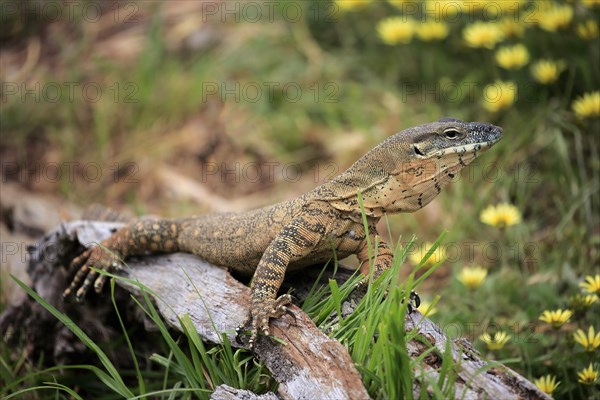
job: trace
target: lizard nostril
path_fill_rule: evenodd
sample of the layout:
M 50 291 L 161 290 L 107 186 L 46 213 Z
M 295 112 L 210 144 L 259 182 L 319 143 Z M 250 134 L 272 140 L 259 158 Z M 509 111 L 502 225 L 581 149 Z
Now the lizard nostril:
M 421 156 L 425 156 L 425 154 L 415 145 L 413 145 L 413 150 L 416 155 Z

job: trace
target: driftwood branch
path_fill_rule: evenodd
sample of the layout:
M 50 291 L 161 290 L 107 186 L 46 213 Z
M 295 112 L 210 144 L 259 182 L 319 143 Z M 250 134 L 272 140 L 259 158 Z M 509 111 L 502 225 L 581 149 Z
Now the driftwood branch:
M 224 333 L 233 346 L 243 347 L 235 341 L 235 327 L 246 319 L 250 294 L 249 288 L 235 280 L 226 270 L 207 263 L 192 255 L 178 253 L 132 258 L 127 260 L 128 267 L 123 275 L 148 287 L 156 296 L 154 300 L 165 321 L 174 329 L 181 330 L 178 317 L 187 313 L 204 340 L 219 344 Z M 361 381 L 360 376 L 344 346 L 322 333 L 304 312 L 293 306 L 295 319 L 287 315 L 271 323 L 272 334 L 281 340 L 284 344 L 261 337 L 257 344 L 256 353 L 279 383 L 279 397 L 294 399 L 364 399 L 369 397 Z M 107 237 L 122 224 L 105 222 L 76 221 L 63 224 L 43 238 L 33 249 L 28 272 L 32 279 L 34 289 L 52 304 L 69 315 L 96 340 L 118 335 L 118 329 L 102 324 L 113 309 L 105 297 L 90 294 L 85 305 L 75 305 L 63 303 L 59 296 L 67 282 L 65 266 L 85 246 L 89 246 Z M 431 344 L 437 347 L 439 356 L 451 356 L 457 368 L 458 378 L 454 385 L 455 397 L 469 399 L 491 398 L 550 399 L 525 378 L 504 366 L 494 366 L 482 359 L 467 340 L 450 341 L 449 354 L 445 354 L 448 339 L 438 327 L 417 311 L 407 316 L 406 331 L 414 329 Z M 24 299 L 21 303 L 8 308 L 0 319 L 3 338 L 10 339 L 11 333 L 26 330 L 30 348 L 51 354 L 56 363 L 68 362 L 70 355 L 77 355 L 85 352 L 66 328 L 57 323 L 40 306 L 28 299 Z M 437 377 L 440 360 L 433 356 L 426 358 L 423 364 L 415 370 L 417 382 Z M 139 287 L 119 278 L 116 283 L 126 289 L 116 293 L 117 303 L 129 301 L 127 292 L 139 293 Z M 428 349 L 429 345 L 419 341 L 409 341 L 408 352 L 414 359 Z M 213 398 L 234 398 L 237 389 L 222 387 L 213 394 Z M 138 323 L 142 319 L 139 311 L 131 310 L 128 323 Z M 415 384 L 415 395 L 419 395 L 420 385 Z M 40 324 L 47 325 L 41 334 Z

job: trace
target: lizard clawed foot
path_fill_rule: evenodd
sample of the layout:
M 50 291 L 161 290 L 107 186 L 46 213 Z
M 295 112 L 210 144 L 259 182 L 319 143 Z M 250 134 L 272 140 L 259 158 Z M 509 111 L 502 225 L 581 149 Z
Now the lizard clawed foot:
M 368 277 L 362 277 L 362 279 L 354 285 L 353 291 L 359 294 L 361 297 L 365 295 L 368 289 L 369 285 L 369 281 Z
M 97 270 L 103 270 L 109 272 L 121 269 L 120 262 L 117 256 L 109 251 L 99 246 L 95 246 L 85 251 L 71 262 L 70 271 L 77 270 L 77 271 L 69 287 L 63 293 L 63 299 L 67 299 L 74 293 L 77 302 L 81 302 L 94 282 L 94 288 L 97 293 L 101 292 L 108 276 L 100 274 Z M 96 270 L 92 269 L 93 266 Z
M 420 306 L 421 302 L 420 298 L 417 292 L 411 289 L 410 293 L 407 307 L 409 315 L 416 309 Z M 364 295 L 368 287 L 368 278 L 362 278 L 354 287 L 354 291 L 362 295 Z M 385 294 L 386 298 L 389 293 L 389 287 L 388 287 Z
M 407 306 L 408 313 L 410 314 L 416 309 L 420 306 L 421 302 L 420 298 L 417 292 L 412 290 L 410 291 L 409 300 Z
M 242 345 L 241 337 L 244 333 L 248 325 L 250 328 L 250 338 L 247 345 L 253 350 L 259 332 L 266 336 L 270 335 L 269 322 L 269 318 L 278 318 L 287 313 L 296 320 L 295 314 L 286 306 L 292 303 L 292 297 L 288 294 L 283 294 L 275 300 L 264 300 L 253 304 L 250 312 L 250 316 L 246 322 L 236 328 L 236 341 Z

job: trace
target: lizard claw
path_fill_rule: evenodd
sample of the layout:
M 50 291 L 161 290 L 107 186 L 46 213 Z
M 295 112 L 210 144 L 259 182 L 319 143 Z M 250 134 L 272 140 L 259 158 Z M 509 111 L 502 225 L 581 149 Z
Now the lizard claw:
M 407 309 L 409 314 L 411 314 L 415 308 L 417 310 L 421 303 L 420 297 L 416 291 L 411 290 L 409 296 Z M 367 289 L 368 285 L 368 278 L 363 278 L 355 285 L 354 290 L 358 293 L 364 294 Z M 388 287 L 385 294 L 386 298 L 389 293 L 389 287 Z
M 285 313 L 293 318 L 295 324 L 297 323 L 297 319 L 296 315 L 292 310 L 285 306 L 284 305 Z
M 285 314 L 290 314 L 296 321 L 296 317 L 293 313 L 287 306 L 292 303 L 292 297 L 288 294 L 284 294 L 275 300 L 265 301 L 264 300 L 253 304 L 248 321 L 236 328 L 236 342 L 243 344 L 241 337 L 245 332 L 246 326 L 250 325 L 250 337 L 248 341 L 248 345 L 250 349 L 254 349 L 259 333 L 265 336 L 270 336 L 269 321 L 270 318 L 278 318 Z
M 236 329 L 236 334 L 235 339 L 238 344 L 242 345 L 244 344 L 242 340 L 242 335 L 245 334 L 245 325 L 247 324 L 240 324 Z
M 410 292 L 408 304 L 407 307 L 409 315 L 410 314 L 416 309 L 420 306 L 421 302 L 420 298 L 417 292 L 412 290 Z
M 63 299 L 68 299 L 74 292 L 77 303 L 81 303 L 89 289 L 93 285 L 96 292 L 100 293 L 108 276 L 99 273 L 98 270 L 103 270 L 109 272 L 120 268 L 116 255 L 99 246 L 95 246 L 85 251 L 73 260 L 70 266 L 70 270 L 77 270 L 77 271 L 69 287 L 63 293 Z
M 357 293 L 363 295 L 366 293 L 368 286 L 368 278 L 364 278 L 364 276 L 360 281 L 356 283 L 353 290 Z

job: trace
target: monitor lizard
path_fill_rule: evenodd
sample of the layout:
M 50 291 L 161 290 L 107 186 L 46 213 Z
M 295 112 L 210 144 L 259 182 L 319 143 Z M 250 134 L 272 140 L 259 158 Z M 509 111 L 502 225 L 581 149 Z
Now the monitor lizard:
M 377 233 L 376 224 L 384 214 L 416 211 L 428 204 L 457 173 L 480 154 L 501 139 L 502 129 L 489 123 L 460 121 L 446 117 L 436 122 L 416 126 L 394 134 L 366 154 L 340 175 L 295 199 L 247 212 L 217 214 L 176 219 L 140 219 L 132 221 L 98 246 L 92 246 L 72 261 L 71 268 L 77 271 L 70 285 L 62 295 L 66 298 L 73 295 L 80 302 L 92 284 L 97 292 L 101 291 L 107 277 L 96 270 L 114 271 L 122 268 L 122 262 L 127 256 L 152 252 L 191 252 L 206 261 L 251 277 L 251 301 L 247 325 L 250 329 L 249 347 L 253 347 L 259 332 L 269 336 L 269 319 L 282 317 L 291 301 L 289 293 L 276 297 L 286 272 L 330 260 L 335 250 L 339 259 L 354 254 L 358 257 L 363 285 L 367 284 L 371 267 L 373 280 L 391 267 L 393 254 L 389 246 L 382 240 L 375 240 Z M 360 194 L 368 228 L 364 225 L 359 200 Z M 367 243 L 378 243 L 377 251 L 369 251 Z M 369 259 L 369 253 L 376 256 L 374 261 Z

